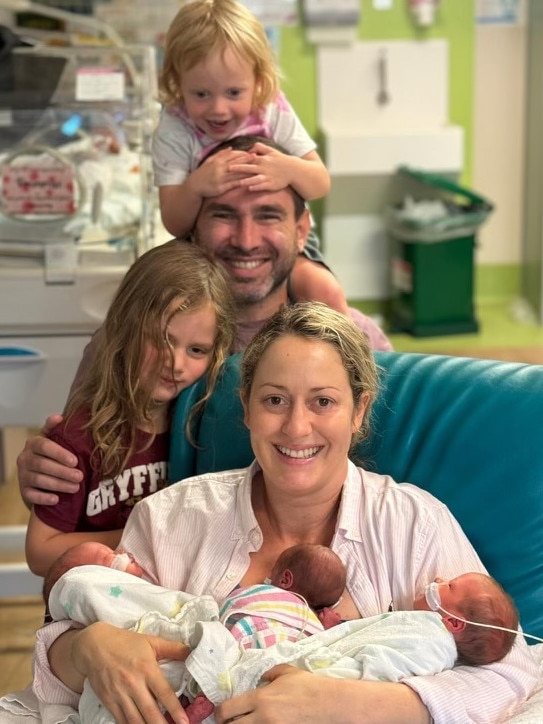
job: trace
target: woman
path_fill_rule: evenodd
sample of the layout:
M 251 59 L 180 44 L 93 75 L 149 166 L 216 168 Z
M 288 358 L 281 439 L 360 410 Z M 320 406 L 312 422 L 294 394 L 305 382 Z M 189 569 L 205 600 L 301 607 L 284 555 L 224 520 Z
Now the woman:
M 285 548 L 301 542 L 331 546 L 347 567 L 347 587 L 336 610 L 346 620 L 385 612 L 393 599 L 396 608 L 408 608 L 427 582 L 438 575 L 451 579 L 467 570 L 485 572 L 480 560 L 446 507 L 426 492 L 356 467 L 348 458 L 350 448 L 366 431 L 371 405 L 377 393 L 377 372 L 365 337 L 348 318 L 318 303 L 303 303 L 280 310 L 247 347 L 242 364 L 241 394 L 256 461 L 249 468 L 198 476 L 154 494 L 134 507 L 120 544 L 160 585 L 213 596 L 221 603 L 235 587 L 259 583 L 269 576 L 275 560 Z M 524 641 L 518 639 L 511 653 L 499 664 L 476 670 L 465 667 L 430 677 L 413 677 L 402 683 L 327 679 L 281 665 L 265 675 L 269 685 L 222 703 L 215 714 L 219 724 L 239 719 L 246 724 L 269 722 L 431 722 L 499 721 L 533 690 L 538 673 Z M 160 706 L 167 708 L 175 722 L 187 721 L 155 659 L 182 659 L 182 646 L 98 623 L 78 632 L 62 622 L 40 630 L 34 688 L 44 698 L 75 705 L 85 677 L 119 722 L 163 722 Z M 51 670 L 70 690 L 60 690 Z

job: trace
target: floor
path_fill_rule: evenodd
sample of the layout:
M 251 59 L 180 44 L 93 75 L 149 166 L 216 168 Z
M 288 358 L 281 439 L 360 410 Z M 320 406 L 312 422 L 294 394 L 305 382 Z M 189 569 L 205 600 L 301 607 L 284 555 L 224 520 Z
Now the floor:
M 422 338 L 416 338 L 406 334 L 389 334 L 390 338 L 396 351 L 403 351 L 427 353 L 450 354 L 456 356 L 481 357 L 538 364 L 543 364 L 543 326 L 537 323 L 531 312 L 519 299 L 495 299 L 479 303 L 475 314 L 480 326 L 479 333 L 454 336 L 445 336 Z
M 5 599 L 3 590 L 0 604 L 0 695 L 23 688 L 31 681 L 31 656 L 35 632 L 43 620 L 43 606 L 41 599 L 32 597 L 16 599 Z M 5 436 L 13 445 L 17 441 L 17 448 L 8 450 L 6 466 L 9 471 L 5 482 L 0 483 L 0 525 L 24 525 L 28 519 L 28 511 L 20 499 L 15 469 L 15 460 L 22 438 L 19 430 L 17 434 Z M 0 557 L 3 563 L 19 560 L 21 556 L 4 554 Z
M 474 357 L 483 357 L 543 365 L 543 326 L 538 325 L 517 301 L 488 301 L 477 309 L 477 316 L 481 328 L 478 334 L 424 338 L 415 338 L 408 335 L 391 335 L 395 350 Z M 35 629 L 40 625 L 43 614 L 43 607 L 39 599 L 29 599 L 7 600 L 0 601 L 0 695 L 24 687 L 31 680 L 31 654 Z M 15 458 L 21 447 L 23 438 L 20 429 L 12 437 L 11 449 L 7 451 L 6 467 L 9 471 L 5 483 L 0 483 L 0 525 L 24 524 L 28 518 L 28 512 L 20 500 L 15 472 Z

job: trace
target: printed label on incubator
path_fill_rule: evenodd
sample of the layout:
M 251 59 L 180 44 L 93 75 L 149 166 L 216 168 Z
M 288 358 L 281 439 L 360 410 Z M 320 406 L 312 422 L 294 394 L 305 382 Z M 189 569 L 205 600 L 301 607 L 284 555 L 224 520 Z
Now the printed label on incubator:
M 125 95 L 125 77 L 123 72 L 117 70 L 104 68 L 80 68 L 77 72 L 75 93 L 77 101 L 102 101 L 123 100 Z
M 69 166 L 44 167 L 18 166 L 11 165 L 6 167 L 2 171 L 2 183 L 1 204 L 3 213 L 10 215 L 33 215 L 56 214 L 66 215 L 74 213 L 75 209 L 74 194 L 74 176 L 73 169 Z

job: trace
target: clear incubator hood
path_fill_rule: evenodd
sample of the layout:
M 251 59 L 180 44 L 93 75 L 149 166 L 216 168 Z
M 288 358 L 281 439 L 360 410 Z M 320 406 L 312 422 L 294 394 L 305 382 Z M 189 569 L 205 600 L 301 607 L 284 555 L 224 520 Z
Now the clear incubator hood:
M 152 179 L 150 140 L 158 115 L 155 49 L 150 46 L 96 46 L 61 47 L 41 45 L 30 47 L 13 47 L 0 75 L 0 422 L 1 426 L 41 426 L 47 413 L 61 412 L 85 345 L 104 318 L 113 295 L 132 260 L 155 244 L 156 194 Z

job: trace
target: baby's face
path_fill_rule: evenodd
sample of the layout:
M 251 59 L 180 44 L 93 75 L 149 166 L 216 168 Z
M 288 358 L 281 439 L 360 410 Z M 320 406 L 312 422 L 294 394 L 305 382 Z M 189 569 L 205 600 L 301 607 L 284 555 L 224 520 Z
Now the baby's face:
M 446 580 L 438 577 L 434 580 L 438 585 L 438 591 L 440 602 L 440 607 L 451 613 L 459 613 L 458 609 L 464 599 L 476 599 L 480 596 L 486 585 L 487 577 L 478 573 L 466 573 L 449 580 Z M 431 610 L 424 594 L 423 594 L 414 601 L 414 610 Z
M 107 567 L 113 567 L 113 562 L 115 558 L 115 552 L 111 549 L 105 546 L 103 547 L 97 548 L 96 554 L 96 558 L 95 565 L 101 565 Z

